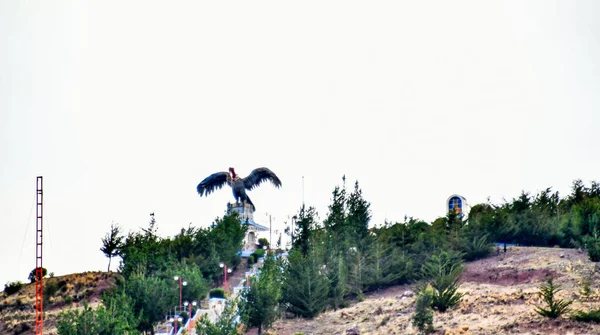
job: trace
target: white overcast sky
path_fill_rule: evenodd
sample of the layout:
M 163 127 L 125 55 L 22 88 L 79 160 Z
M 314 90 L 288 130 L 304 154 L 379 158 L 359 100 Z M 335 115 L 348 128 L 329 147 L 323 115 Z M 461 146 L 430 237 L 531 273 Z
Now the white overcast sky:
M 485 201 L 489 195 L 494 203 L 517 196 L 522 189 L 534 192 L 549 186 L 567 194 L 573 179 L 597 180 L 600 167 L 597 130 L 600 125 L 600 1 L 162 1 L 0 1 L 0 286 L 9 280 L 24 279 L 35 266 L 34 217 L 35 176 L 45 176 L 45 267 L 58 275 L 89 270 L 106 270 L 107 260 L 99 250 L 102 238 L 114 220 L 128 231 L 146 227 L 151 212 L 155 212 L 160 234 L 171 236 L 190 223 L 205 226 L 224 213 L 226 202 L 233 199 L 229 188 L 201 199 L 194 188 L 204 177 L 232 166 L 244 177 L 255 167 L 268 166 L 283 180 L 282 190 L 266 184 L 249 193 L 257 208 L 257 221 L 264 223 L 269 212 L 277 225 L 298 210 L 302 200 L 302 175 L 305 179 L 305 201 L 325 217 L 332 190 L 345 173 L 350 188 L 357 178 L 372 206 L 374 225 L 386 219 L 401 221 L 405 215 L 431 220 L 444 214 L 446 197 L 455 192 L 466 197 L 471 205 Z

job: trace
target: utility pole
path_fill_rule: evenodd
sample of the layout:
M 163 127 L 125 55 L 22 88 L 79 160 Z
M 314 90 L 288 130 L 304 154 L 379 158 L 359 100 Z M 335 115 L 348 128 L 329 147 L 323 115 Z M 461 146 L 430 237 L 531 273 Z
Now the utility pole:
M 302 176 L 302 205 L 304 206 L 305 203 L 304 198 L 304 176 Z
M 271 215 L 269 215 L 269 229 L 270 235 L 269 244 L 269 248 L 271 247 L 272 239 L 272 228 L 271 230 L 272 224 L 271 219 Z

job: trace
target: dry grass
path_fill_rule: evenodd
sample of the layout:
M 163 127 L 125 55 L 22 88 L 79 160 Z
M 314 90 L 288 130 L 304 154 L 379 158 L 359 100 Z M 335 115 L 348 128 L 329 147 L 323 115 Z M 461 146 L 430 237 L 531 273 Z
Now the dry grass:
M 437 334 L 451 335 L 534 334 L 600 334 L 600 325 L 582 323 L 563 318 L 552 320 L 545 319 L 534 312 L 534 305 L 542 303 L 537 294 L 539 286 L 549 273 L 555 276 L 555 282 L 562 285 L 563 291 L 559 293 L 559 298 L 576 299 L 572 307 L 577 309 L 600 308 L 600 293 L 596 285 L 600 284 L 600 277 L 593 264 L 588 261 L 586 255 L 577 251 L 554 248 L 514 248 L 505 255 L 496 255 L 484 260 L 468 263 L 460 290 L 467 293 L 458 307 L 445 313 L 434 313 L 434 326 Z M 414 312 L 414 296 L 406 296 L 401 293 L 414 289 L 407 285 L 393 288 L 370 295 L 363 301 L 341 310 L 327 312 L 312 320 L 298 319 L 281 320 L 276 323 L 272 333 L 282 335 L 291 335 L 301 332 L 306 335 L 317 334 L 345 334 L 346 330 L 355 327 L 359 329 L 361 334 L 418 334 L 411 324 L 411 318 Z M 593 291 L 587 301 L 581 301 L 581 279 L 591 275 Z
M 77 308 L 79 302 L 86 300 L 92 307 L 99 303 L 103 291 L 115 286 L 117 273 L 88 272 L 79 274 L 73 274 L 57 277 L 44 279 L 44 285 L 56 285 L 58 289 L 55 295 L 44 302 L 44 312 L 45 316 L 44 333 L 49 335 L 56 334 L 55 324 L 57 315 L 65 308 Z M 7 297 L 2 295 L 0 299 L 0 334 L 5 335 L 17 334 L 27 335 L 34 334 L 35 304 L 35 284 L 26 284 L 19 292 Z M 73 300 L 71 305 L 64 304 L 67 298 Z

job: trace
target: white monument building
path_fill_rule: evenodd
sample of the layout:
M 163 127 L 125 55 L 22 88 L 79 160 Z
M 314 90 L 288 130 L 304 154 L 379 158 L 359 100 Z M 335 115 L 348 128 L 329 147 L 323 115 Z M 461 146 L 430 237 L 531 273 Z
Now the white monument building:
M 254 221 L 253 212 L 251 205 L 244 203 L 237 202 L 233 204 L 229 203 L 227 205 L 227 213 L 228 215 L 234 212 L 238 213 L 242 224 L 248 225 L 248 229 L 246 235 L 244 243 L 244 249 L 242 252 L 242 256 L 248 255 L 253 252 L 257 248 L 258 244 L 258 240 L 257 236 L 258 232 L 269 231 L 269 228 L 265 226 L 259 224 Z
M 453 211 L 455 213 L 461 218 L 466 219 L 468 215 L 470 207 L 467 202 L 466 198 L 458 194 L 454 194 L 447 198 L 445 212 Z

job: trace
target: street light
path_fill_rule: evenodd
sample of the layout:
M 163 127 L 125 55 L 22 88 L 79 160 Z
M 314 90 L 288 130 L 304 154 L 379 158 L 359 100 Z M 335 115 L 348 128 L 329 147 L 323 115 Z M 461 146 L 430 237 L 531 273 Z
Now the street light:
M 175 281 L 179 281 L 179 302 L 180 302 L 179 306 L 180 308 L 179 313 L 181 313 L 182 309 L 182 287 L 187 285 L 187 283 L 186 281 L 182 281 L 182 277 L 177 275 L 173 277 Z
M 174 332 L 176 335 L 178 328 L 178 322 L 181 322 L 182 320 L 182 318 L 180 317 L 172 317 L 168 320 L 172 325 L 173 328 L 174 326 Z
M 226 292 L 228 288 L 227 285 L 227 273 L 232 273 L 232 270 L 227 268 L 227 266 L 224 262 L 220 262 L 219 267 L 224 269 L 224 289 Z
M 192 320 L 192 306 L 196 306 L 197 305 L 197 301 L 193 300 L 191 304 L 187 301 L 184 302 L 184 306 L 188 307 L 188 320 Z M 190 321 L 188 321 L 189 329 L 188 327 L 188 332 L 192 331 L 191 330 L 192 324 Z
M 174 332 L 176 334 L 178 330 L 178 323 L 182 321 L 183 319 L 180 317 L 176 317 L 178 318 L 170 318 L 170 322 L 174 322 L 174 329 L 175 327 Z

